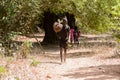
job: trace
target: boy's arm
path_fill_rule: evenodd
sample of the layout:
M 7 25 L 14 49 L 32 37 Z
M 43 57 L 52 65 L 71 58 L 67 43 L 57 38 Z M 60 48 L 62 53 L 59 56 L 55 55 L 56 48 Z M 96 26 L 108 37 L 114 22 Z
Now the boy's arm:
M 67 41 L 69 39 L 69 35 L 70 27 L 68 27 L 67 32 Z

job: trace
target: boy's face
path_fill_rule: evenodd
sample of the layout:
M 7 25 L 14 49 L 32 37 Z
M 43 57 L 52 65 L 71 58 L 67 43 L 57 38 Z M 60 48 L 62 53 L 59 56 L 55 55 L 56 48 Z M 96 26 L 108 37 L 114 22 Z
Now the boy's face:
M 67 24 L 67 21 L 65 20 L 63 20 L 63 25 Z

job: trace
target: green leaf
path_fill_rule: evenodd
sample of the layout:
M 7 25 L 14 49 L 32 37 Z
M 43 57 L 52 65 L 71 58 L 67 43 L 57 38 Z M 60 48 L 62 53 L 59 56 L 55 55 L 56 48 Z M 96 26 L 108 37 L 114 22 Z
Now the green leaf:
M 0 74 L 4 74 L 6 71 L 7 70 L 3 67 L 5 66 L 0 66 Z

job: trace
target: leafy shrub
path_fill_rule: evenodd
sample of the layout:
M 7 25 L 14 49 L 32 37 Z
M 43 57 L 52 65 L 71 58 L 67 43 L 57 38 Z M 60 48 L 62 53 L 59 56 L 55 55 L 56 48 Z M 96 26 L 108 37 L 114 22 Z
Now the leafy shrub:
M 5 37 L 2 38 L 3 42 L 2 40 L 2 46 L 5 50 L 5 53 L 4 54 L 8 56 L 11 56 L 14 51 L 16 51 L 16 50 L 18 46 L 14 41 L 11 40 L 15 39 L 18 35 L 22 34 L 20 32 L 16 32 L 12 31 L 10 32 L 3 36 Z
M 27 58 L 28 54 L 30 54 L 31 50 L 31 49 L 33 46 L 32 47 L 32 42 L 26 41 L 23 43 L 22 44 L 20 50 L 20 54 L 22 58 Z
M 32 59 L 32 61 L 30 65 L 32 66 L 36 66 L 35 67 L 39 64 L 40 64 L 40 61 L 36 60 L 37 59 Z
M 15 80 L 20 80 L 19 77 L 15 77 Z
M 4 67 L 5 66 L 0 66 L 0 78 L 5 74 L 6 70 Z

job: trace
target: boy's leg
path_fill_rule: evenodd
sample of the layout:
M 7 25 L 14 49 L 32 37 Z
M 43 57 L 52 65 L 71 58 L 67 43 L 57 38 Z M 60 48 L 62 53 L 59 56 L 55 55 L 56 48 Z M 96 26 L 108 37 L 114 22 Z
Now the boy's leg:
M 72 44 L 72 40 L 70 40 L 70 44 L 71 48 L 73 45 Z
M 79 45 L 79 39 L 77 37 L 77 48 Z
M 68 49 L 64 48 L 64 62 L 66 62 L 66 56 L 67 50 Z
M 63 62 L 63 50 L 61 46 L 60 50 L 60 54 L 61 62 Z

